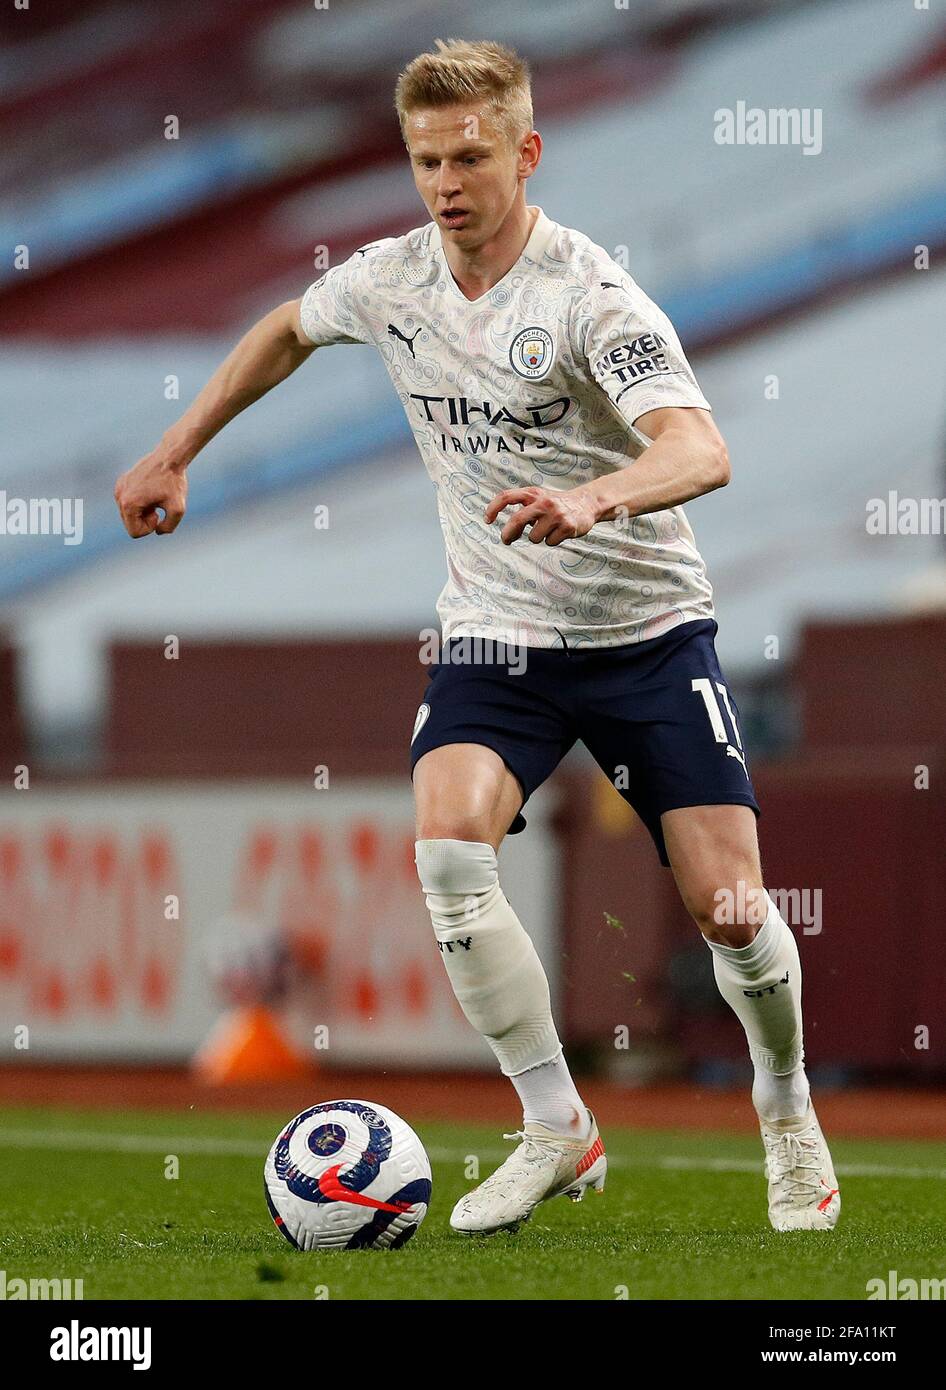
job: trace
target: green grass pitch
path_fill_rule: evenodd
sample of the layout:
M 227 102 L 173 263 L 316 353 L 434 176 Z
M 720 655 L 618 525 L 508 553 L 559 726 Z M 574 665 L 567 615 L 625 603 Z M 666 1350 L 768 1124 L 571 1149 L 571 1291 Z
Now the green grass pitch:
M 416 1123 L 431 1156 L 434 1175 L 432 1207 L 417 1236 L 399 1251 L 302 1253 L 291 1249 L 271 1224 L 262 1195 L 262 1160 L 287 1115 L 17 1109 L 0 1110 L 0 1268 L 9 1278 L 82 1278 L 85 1299 L 377 1299 L 382 1300 L 865 1299 L 867 1281 L 896 1270 L 900 1277 L 941 1278 L 946 1274 L 946 1145 L 929 1143 L 833 1141 L 843 1201 L 841 1220 L 834 1233 L 774 1233 L 767 1224 L 760 1142 L 748 1135 L 605 1130 L 610 1166 L 605 1195 L 589 1194 L 579 1206 L 562 1197 L 542 1206 L 518 1233 L 470 1240 L 449 1232 L 451 1205 L 468 1185 L 463 1166 L 475 1154 L 483 1178 L 510 1150 L 497 1128 Z M 179 1177 L 165 1177 L 168 1154 L 179 1159 Z

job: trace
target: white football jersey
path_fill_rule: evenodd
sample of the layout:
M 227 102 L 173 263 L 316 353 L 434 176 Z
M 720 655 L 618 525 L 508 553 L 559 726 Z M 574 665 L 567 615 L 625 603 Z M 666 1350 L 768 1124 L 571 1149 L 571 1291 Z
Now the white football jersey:
M 598 522 L 587 535 L 551 546 L 529 542 L 528 533 L 507 547 L 499 535 L 512 510 L 487 525 L 484 507 L 502 489 L 532 485 L 564 490 L 630 465 L 651 442 L 632 426 L 646 411 L 675 406 L 708 408 L 670 321 L 619 265 L 587 236 L 552 221 L 540 210 L 520 259 L 495 286 L 471 302 L 454 282 L 436 223 L 367 245 L 311 285 L 302 299 L 301 326 L 313 344 L 366 343 L 380 350 L 437 493 L 449 575 L 437 605 L 445 639 L 482 636 L 525 646 L 616 646 L 649 639 L 683 622 L 713 616 L 712 590 L 681 506 L 630 519 Z

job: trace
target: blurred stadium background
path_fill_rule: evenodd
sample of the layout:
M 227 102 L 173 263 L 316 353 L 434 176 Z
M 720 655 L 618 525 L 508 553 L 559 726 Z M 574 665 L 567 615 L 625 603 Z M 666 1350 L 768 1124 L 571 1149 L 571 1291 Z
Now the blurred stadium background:
M 808 1059 L 827 1129 L 945 1136 L 946 553 L 942 534 L 869 534 L 869 501 L 945 496 L 946 34 L 942 13 L 884 0 L 655 0 L 623 9 L 601 0 L 466 6 L 452 0 L 164 0 L 160 6 L 61 0 L 0 18 L 0 394 L 5 498 L 83 498 L 82 544 L 51 535 L 0 537 L 0 749 L 0 1100 L 182 1101 L 203 1085 L 187 1068 L 227 1009 L 266 1004 L 301 1061 L 277 1057 L 259 1095 L 286 1106 L 348 1089 L 413 1112 L 511 1117 L 511 1095 L 450 996 L 414 871 L 408 740 L 426 677 L 417 653 L 446 569 L 432 490 L 380 361 L 360 346 L 325 352 L 222 432 L 191 469 L 190 515 L 174 539 L 130 544 L 111 501 L 114 478 L 154 445 L 248 326 L 367 241 L 425 221 L 401 145 L 391 97 L 398 68 L 438 36 L 494 37 L 518 46 L 533 64 L 536 119 L 547 148 L 528 198 L 608 248 L 673 318 L 731 449 L 733 484 L 687 508 L 716 589 L 721 658 L 739 698 L 764 813 L 760 826 L 768 886 L 786 891 L 804 963 Z M 603 1120 L 753 1126 L 742 1032 L 715 991 L 709 957 L 642 829 L 601 774 L 577 751 L 532 804 L 529 832 L 502 849 L 504 883 L 546 959 L 565 1041 Z M 716 144 L 713 113 L 738 104 L 823 111 L 823 149 Z

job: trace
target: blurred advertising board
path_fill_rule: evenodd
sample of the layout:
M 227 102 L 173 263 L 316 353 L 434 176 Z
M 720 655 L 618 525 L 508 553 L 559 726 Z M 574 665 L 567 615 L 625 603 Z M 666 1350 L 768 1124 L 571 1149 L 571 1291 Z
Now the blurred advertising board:
M 129 791 L 126 784 L 66 784 L 7 793 L 0 798 L 0 1057 L 4 1060 L 182 1062 L 203 1041 L 242 978 L 269 978 L 284 1022 L 297 1043 L 326 1065 L 465 1066 L 495 1068 L 492 1052 L 467 1023 L 449 989 L 414 866 L 413 804 L 409 785 L 395 780 L 351 780 L 328 791 L 302 788 L 298 782 L 158 783 Z M 558 861 L 549 821 L 552 799 L 539 794 L 528 805 L 529 832 L 507 840 L 499 855 L 504 888 L 523 913 L 556 992 Z

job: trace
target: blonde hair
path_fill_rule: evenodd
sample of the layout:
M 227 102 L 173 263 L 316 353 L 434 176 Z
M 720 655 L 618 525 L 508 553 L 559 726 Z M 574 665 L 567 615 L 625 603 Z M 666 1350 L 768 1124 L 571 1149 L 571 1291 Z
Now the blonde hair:
M 416 109 L 454 105 L 466 102 L 486 103 L 490 115 L 511 144 L 531 133 L 533 120 L 530 75 L 527 63 L 512 49 L 494 41 L 437 40 L 436 44 L 437 52 L 425 52 L 414 58 L 399 76 L 395 92 L 395 104 L 402 132 L 406 141 L 405 124 L 407 115 Z

